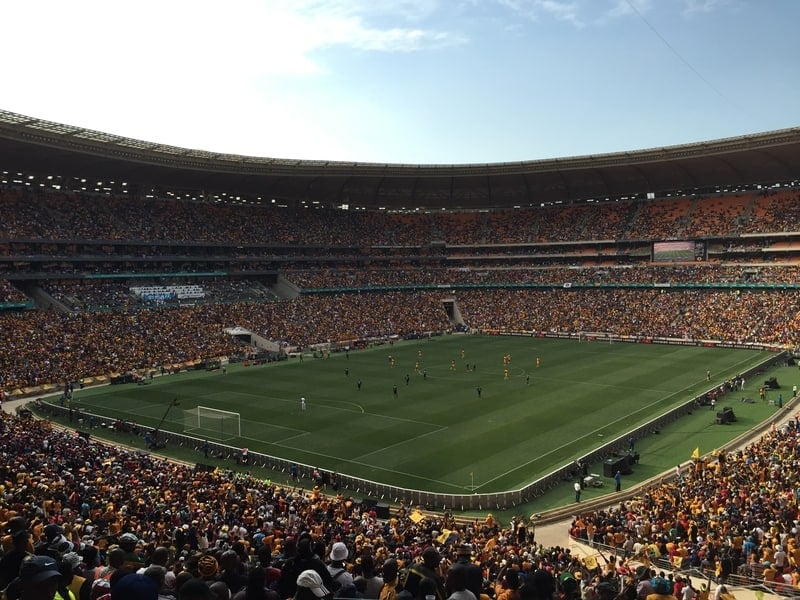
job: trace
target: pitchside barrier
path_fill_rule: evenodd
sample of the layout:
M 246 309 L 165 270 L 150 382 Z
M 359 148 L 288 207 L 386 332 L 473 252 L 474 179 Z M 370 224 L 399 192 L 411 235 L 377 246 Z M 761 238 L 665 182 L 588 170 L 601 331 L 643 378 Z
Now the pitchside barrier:
M 697 408 L 708 392 L 718 386 L 713 386 L 694 398 L 656 417 L 647 423 L 603 444 L 592 451 L 553 471 L 520 489 L 494 493 L 445 494 L 405 488 L 371 481 L 337 472 L 337 491 L 348 491 L 353 497 L 370 498 L 378 502 L 419 506 L 432 510 L 477 511 L 510 509 L 535 499 L 565 481 L 573 481 L 577 475 L 577 461 L 587 464 L 600 463 L 610 458 L 624 456 L 628 450 L 630 437 L 640 440 L 659 431 Z M 300 477 L 305 480 L 313 479 L 311 474 L 317 467 L 267 455 L 248 449 L 246 465 L 241 464 L 242 449 L 222 443 L 173 432 L 159 430 L 156 435 L 159 445 L 193 448 L 198 454 L 198 461 L 204 460 L 206 445 L 210 457 L 233 461 L 232 467 L 260 467 L 282 474 L 288 479 L 291 464 L 297 464 Z M 740 347 L 772 351 L 763 362 L 740 374 L 748 380 L 774 365 L 788 361 L 789 353 L 770 346 L 747 344 Z M 638 338 L 603 335 L 602 341 L 640 342 L 644 339 L 649 343 L 678 343 L 678 340 L 662 341 L 655 338 Z M 92 415 L 96 424 L 115 421 L 106 417 L 80 410 L 80 422 L 74 422 L 73 427 L 84 428 Z M 49 402 L 41 401 L 49 413 L 66 417 L 70 409 Z M 139 435 L 143 437 L 149 432 L 153 438 L 154 428 L 138 425 Z M 540 334 L 544 337 L 578 338 L 578 334 Z M 707 341 L 685 341 L 687 345 L 712 345 Z M 726 343 L 717 345 L 727 347 L 738 347 Z M 528 332 L 516 335 L 532 335 Z

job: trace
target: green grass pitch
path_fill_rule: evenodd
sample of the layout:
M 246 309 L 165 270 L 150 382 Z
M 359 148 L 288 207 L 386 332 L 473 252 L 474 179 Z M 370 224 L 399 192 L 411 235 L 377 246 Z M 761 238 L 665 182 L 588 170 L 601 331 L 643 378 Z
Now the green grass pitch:
M 184 410 L 199 405 L 241 413 L 242 437 L 224 442 L 308 465 L 404 487 L 445 493 L 492 492 L 516 489 L 591 450 L 603 440 L 613 438 L 766 358 L 766 354 L 758 351 L 514 337 L 456 335 L 390 345 L 332 355 L 327 359 L 299 359 L 251 367 L 235 365 L 223 371 L 185 373 L 156 378 L 151 385 L 124 384 L 76 391 L 74 405 L 89 411 L 156 427 L 174 397 L 181 403 L 170 411 L 162 429 L 180 432 L 184 430 Z M 658 462 L 668 465 L 687 460 L 692 448 L 700 445 L 704 453 L 716 439 L 704 439 L 713 414 L 707 413 L 700 424 L 678 434 L 666 447 L 658 447 Z M 772 409 L 760 404 L 740 404 L 737 394 L 735 409 L 741 420 L 725 433 L 755 425 Z M 741 394 L 757 397 L 755 380 Z M 307 409 L 302 412 L 299 397 L 306 397 Z M 511 354 L 511 362 L 504 366 L 503 356 Z M 712 372 L 712 382 L 706 381 L 706 370 Z

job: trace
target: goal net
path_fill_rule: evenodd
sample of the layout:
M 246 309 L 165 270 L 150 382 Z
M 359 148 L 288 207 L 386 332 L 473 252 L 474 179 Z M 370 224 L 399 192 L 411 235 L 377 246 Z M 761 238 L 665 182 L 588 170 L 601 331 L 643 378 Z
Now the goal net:
M 200 406 L 184 410 L 184 432 L 198 435 L 218 440 L 226 440 L 241 437 L 241 424 L 240 413 Z

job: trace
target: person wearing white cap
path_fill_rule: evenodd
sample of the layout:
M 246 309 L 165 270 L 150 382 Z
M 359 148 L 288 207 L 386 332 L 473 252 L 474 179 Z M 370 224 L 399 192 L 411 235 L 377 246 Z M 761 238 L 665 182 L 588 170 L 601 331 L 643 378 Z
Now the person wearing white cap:
M 346 563 L 349 553 L 347 546 L 342 542 L 335 542 L 331 548 L 329 556 L 330 563 L 326 566 L 334 581 L 340 584 L 342 588 L 353 585 L 354 580 L 352 574 L 347 571 L 346 567 Z
M 327 588 L 323 584 L 321 576 L 311 568 L 300 573 L 297 579 L 297 588 L 294 596 L 294 600 L 315 600 L 319 598 L 323 598 L 331 595 Z
M 789 559 L 787 554 L 783 549 L 782 545 L 779 544 L 775 546 L 775 550 L 773 558 L 774 565 L 778 568 L 779 572 L 782 572 L 789 564 Z

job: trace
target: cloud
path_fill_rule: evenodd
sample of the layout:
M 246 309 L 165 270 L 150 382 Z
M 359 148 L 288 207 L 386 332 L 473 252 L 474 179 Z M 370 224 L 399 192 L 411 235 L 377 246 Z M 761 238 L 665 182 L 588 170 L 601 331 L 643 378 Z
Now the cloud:
M 612 8 L 608 11 L 608 16 L 612 18 L 617 18 L 635 15 L 637 11 L 640 13 L 645 13 L 652 7 L 652 0 L 616 0 L 616 2 Z
M 544 17 L 550 17 L 554 19 L 571 23 L 576 26 L 581 27 L 585 24 L 579 17 L 580 5 L 578 1 L 551 0 L 496 0 L 499 4 L 523 17 L 535 22 L 539 22 Z
M 706 14 L 714 12 L 723 7 L 729 4 L 729 0 L 684 0 L 684 8 L 682 12 L 683 16 L 691 16 L 699 13 Z

